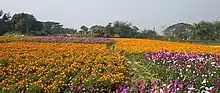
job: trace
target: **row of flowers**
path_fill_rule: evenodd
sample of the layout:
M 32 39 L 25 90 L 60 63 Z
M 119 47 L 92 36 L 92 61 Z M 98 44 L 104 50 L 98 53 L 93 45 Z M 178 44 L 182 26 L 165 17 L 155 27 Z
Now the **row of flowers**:
M 148 67 L 152 74 L 155 74 L 155 78 L 159 78 L 159 81 L 152 82 L 151 80 L 142 80 L 134 82 L 132 82 L 119 86 L 115 86 L 112 91 L 112 88 L 99 87 L 93 86 L 88 88 L 83 86 L 84 85 L 72 87 L 67 91 L 74 93 L 76 92 L 79 93 L 85 92 L 98 93 L 102 92 L 105 93 L 113 92 L 118 93 L 177 93 L 181 92 L 186 93 L 216 93 L 220 92 L 220 56 L 216 55 L 208 54 L 190 54 L 174 52 L 160 51 L 162 52 L 155 52 L 147 53 L 144 58 L 146 63 L 150 65 L 149 67 Z
M 184 83 L 191 83 L 196 90 L 201 90 L 202 88 L 209 87 L 209 88 L 212 87 L 215 89 L 219 88 L 220 82 L 220 56 L 216 55 L 206 54 L 193 54 L 177 53 L 173 53 L 165 51 L 161 51 L 163 52 L 157 52 L 147 53 L 145 56 L 146 62 L 151 65 L 150 70 L 155 74 L 157 73 L 159 77 L 164 77 L 161 79 L 165 81 L 163 82 L 168 82 L 172 80 L 179 80 L 179 82 Z M 158 68 L 155 67 L 160 67 Z
M 71 37 L 57 36 L 36 36 L 34 37 L 28 37 L 27 41 L 43 42 L 55 42 L 70 43 L 103 43 L 108 44 L 113 42 L 113 40 L 108 38 L 101 38 L 87 37 L 79 38 L 75 37 Z
M 145 85 L 143 81 L 144 80 L 140 80 L 140 81 L 130 83 L 115 87 L 115 90 L 112 90 L 108 88 L 101 88 L 93 86 L 88 88 L 81 86 L 72 87 L 68 90 L 65 92 L 76 93 L 84 93 L 88 92 L 93 93 L 112 93 L 110 92 L 117 93 L 177 93 L 181 92 L 186 93 L 193 93 L 197 92 L 202 93 L 216 93 L 220 92 L 220 84 L 217 84 L 210 87 L 201 87 L 199 90 L 195 89 L 194 85 L 190 83 L 181 83 L 177 80 L 174 80 L 168 84 L 165 84 L 161 85 L 160 82 L 154 82 L 148 81 Z
M 82 84 L 89 87 L 89 86 L 94 85 L 98 86 L 98 87 L 106 85 L 113 86 L 123 83 L 128 80 L 127 74 L 129 74 L 124 64 L 125 59 L 118 54 L 117 53 L 113 53 L 106 48 L 106 44 L 99 44 L 61 43 L 47 43 L 25 42 L 13 42 L 9 43 L 1 43 L 0 46 L 0 92 L 7 91 L 15 91 L 20 92 L 24 91 L 28 92 L 32 91 L 55 92 L 62 92 L 69 87 L 79 85 L 77 84 Z
M 116 45 L 116 49 L 120 51 L 125 51 L 131 53 L 140 53 L 153 52 L 166 51 L 164 50 L 171 52 L 186 53 L 203 54 L 201 53 L 211 54 L 220 55 L 220 47 L 207 46 L 201 45 L 194 45 L 185 43 L 169 42 L 156 40 L 140 39 L 132 39 L 116 38 L 117 39 L 113 39 L 117 42 Z
M 106 48 L 106 44 L 97 44 L 67 43 L 65 40 L 69 42 L 66 38 L 70 37 L 29 37 L 29 40 L 37 40 L 34 42 L 22 42 L 0 43 L 0 92 L 29 92 L 33 91 L 44 92 L 76 92 L 80 93 L 89 91 L 93 93 L 96 92 L 102 92 L 131 93 L 135 92 L 142 93 L 171 93 L 191 91 L 192 92 L 197 92 L 206 91 L 215 93 L 219 93 L 220 75 L 220 63 L 219 48 L 216 48 L 204 46 L 198 46 L 186 44 L 172 43 L 152 40 L 120 39 L 114 39 L 117 41 L 116 45 L 116 49 L 123 50 L 127 52 L 133 52 L 138 53 L 149 52 L 144 56 L 145 62 L 150 67 L 146 67 L 154 77 L 160 79 L 160 81 L 155 82 L 143 80 L 136 82 L 131 82 L 127 68 L 125 65 L 125 58 L 116 52 L 112 52 Z M 161 51 L 162 50 L 169 50 L 167 51 Z M 43 43 L 37 43 L 39 42 L 45 42 Z
M 191 89 L 194 89 L 194 92 L 201 92 L 201 90 L 214 91 L 213 93 L 217 93 L 220 92 L 219 88 L 220 80 L 220 48 L 218 47 L 199 45 L 195 45 L 184 43 L 168 42 L 155 40 L 141 39 L 124 39 L 118 38 L 113 40 L 117 41 L 116 45 L 116 49 L 120 51 L 123 51 L 129 54 L 142 53 L 140 54 L 147 53 L 144 57 L 145 61 L 143 62 L 147 64 L 147 68 L 152 75 L 160 80 L 161 80 L 159 87 L 164 87 L 162 85 L 162 84 L 166 84 L 170 85 L 169 82 L 174 81 L 172 80 L 178 81 L 179 84 L 183 84 L 184 85 L 184 89 L 181 91 L 188 91 L 186 87 L 191 85 Z M 170 90 L 166 88 L 167 92 L 162 92 L 163 93 L 176 93 L 176 91 L 174 92 L 168 92 Z M 158 90 L 162 89 L 164 88 L 161 88 Z M 150 93 L 149 90 L 148 93 Z
M 86 37 L 81 38 L 77 37 L 73 37 L 57 36 L 31 36 L 33 37 L 27 36 L 29 37 L 0 37 L 0 43 L 15 42 L 39 42 L 54 43 L 83 43 L 98 44 L 96 43 L 101 44 L 110 44 L 114 43 L 114 40 L 109 38 L 102 38 Z

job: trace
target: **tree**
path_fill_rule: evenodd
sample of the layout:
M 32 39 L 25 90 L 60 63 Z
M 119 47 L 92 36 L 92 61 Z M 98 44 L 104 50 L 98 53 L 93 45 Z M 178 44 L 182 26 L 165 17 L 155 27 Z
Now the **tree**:
M 144 29 L 144 30 L 138 33 L 138 38 L 142 38 L 155 39 L 159 36 L 156 31 L 152 30 L 150 30 Z
M 3 10 L 0 10 L 0 35 L 2 35 L 10 31 L 10 26 L 9 28 L 10 23 L 9 25 L 10 19 L 10 14 L 8 13 L 4 13 Z
M 217 38 L 215 39 L 220 40 L 220 21 L 214 21 L 213 25 L 214 25 L 216 33 L 217 33 Z
M 63 30 L 63 25 L 59 24 L 61 23 L 48 21 L 46 22 L 41 22 L 42 24 L 42 29 L 43 33 L 45 33 L 47 35 L 63 34 L 64 34 L 64 30 L 63 32 L 64 28 Z
M 83 34 L 84 32 L 84 34 L 88 33 L 88 27 L 87 27 L 83 25 L 83 26 L 80 27 Z
M 120 37 L 126 38 L 131 37 L 135 37 L 137 33 L 137 29 L 138 30 L 136 26 L 135 27 L 131 25 L 133 24 L 130 23 L 121 21 L 115 21 L 113 24 L 114 32 Z
M 155 39 L 158 35 L 156 31 L 150 30 L 146 30 L 148 31 L 144 32 L 147 36 L 148 38 Z
M 19 13 L 17 14 L 16 14 L 12 17 L 11 22 L 11 24 L 13 32 L 17 32 L 21 34 L 26 34 L 32 32 L 40 31 L 42 29 L 42 25 L 39 21 L 38 22 L 34 16 L 26 13 Z
M 168 28 L 163 31 L 165 32 L 163 32 L 166 37 L 172 37 L 182 39 L 192 38 L 193 34 L 192 29 L 193 25 L 185 23 L 178 23 L 173 25 L 172 25 L 168 27 Z
M 138 30 L 141 30 L 136 26 L 132 26 L 132 33 L 130 34 L 133 34 L 133 37 L 137 37 L 139 33 L 138 34 Z
M 94 27 L 93 25 L 90 29 L 90 32 L 96 36 L 97 37 L 105 37 L 106 35 L 107 30 L 106 29 L 104 26 L 96 25 Z
M 106 32 L 106 37 L 114 37 L 116 33 L 115 32 L 111 22 L 109 23 L 105 26 Z
M 63 33 L 68 34 L 76 34 L 77 30 L 76 29 L 68 28 L 64 28 L 63 31 Z
M 198 36 L 200 40 L 216 40 L 218 37 L 218 33 L 216 29 L 215 30 L 215 25 L 213 23 L 209 22 L 201 21 L 201 22 L 194 24 L 196 33 L 196 36 Z

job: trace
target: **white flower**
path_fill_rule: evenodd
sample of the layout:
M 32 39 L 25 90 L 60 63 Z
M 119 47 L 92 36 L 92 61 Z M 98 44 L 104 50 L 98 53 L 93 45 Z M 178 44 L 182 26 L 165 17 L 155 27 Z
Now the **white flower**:
M 188 68 L 192 66 L 191 65 L 187 65 Z
M 177 88 L 177 91 L 181 89 Z
M 191 87 L 187 89 L 191 90 L 195 90 L 195 88 Z
M 211 90 L 215 87 L 213 86 L 209 88 L 211 89 L 209 90 Z
M 207 87 L 205 87 L 206 90 L 211 90 Z
M 205 78 L 202 83 L 203 84 L 205 84 L 207 82 Z
M 211 62 L 211 63 L 213 67 L 216 63 L 217 62 Z
M 165 84 L 161 85 L 164 87 L 167 85 Z
M 202 89 L 201 93 L 211 93 L 209 91 L 203 90 Z
M 160 89 L 160 93 L 163 93 L 163 89 Z

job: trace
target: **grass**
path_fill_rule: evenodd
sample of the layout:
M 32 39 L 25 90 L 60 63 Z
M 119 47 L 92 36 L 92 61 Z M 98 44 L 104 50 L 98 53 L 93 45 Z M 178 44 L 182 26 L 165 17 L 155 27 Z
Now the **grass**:
M 145 84 L 146 83 L 149 81 L 156 81 L 160 80 L 159 78 L 155 78 L 156 76 L 156 74 L 152 74 L 150 71 L 150 64 L 147 64 L 147 61 L 146 63 L 143 57 L 144 57 L 144 54 L 140 53 L 128 53 L 122 52 L 121 54 L 126 57 L 126 62 L 127 62 L 126 66 L 127 66 L 129 70 L 131 75 L 131 79 L 132 81 L 136 81 L 143 80 Z
M 203 45 L 207 45 L 220 46 L 220 41 L 209 41 L 195 40 L 184 41 L 182 40 L 178 41 L 176 40 L 172 40 L 169 42 L 174 42 L 187 43 L 194 44 Z

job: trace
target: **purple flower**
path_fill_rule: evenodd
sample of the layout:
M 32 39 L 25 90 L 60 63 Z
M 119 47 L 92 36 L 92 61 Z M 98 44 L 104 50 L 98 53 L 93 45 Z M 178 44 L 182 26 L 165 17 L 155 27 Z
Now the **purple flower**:
M 115 93 L 119 93 L 120 92 L 120 88 L 116 88 L 116 89 Z
M 184 88 L 184 84 L 178 84 L 178 89 L 179 87 L 182 91 Z
M 220 84 L 215 84 L 215 88 L 219 89 L 220 88 Z
M 141 80 L 137 82 L 136 87 L 140 89 L 142 87 L 143 81 L 144 80 Z
M 91 87 L 91 93 L 94 93 L 95 92 L 95 88 L 93 87 Z
M 79 86 L 77 87 L 77 91 L 81 93 L 82 92 L 82 88 L 83 87 Z
M 142 85 L 140 89 L 141 91 L 141 93 L 144 93 L 145 91 L 145 89 Z
M 164 87 L 159 91 L 162 93 L 166 93 L 166 88 Z
M 105 38 L 93 38 L 89 37 L 83 38 L 75 38 L 71 37 L 59 36 L 48 36 L 50 37 L 46 36 L 36 36 L 34 37 L 30 37 L 26 40 L 29 42 L 62 42 L 77 43 L 103 43 L 108 44 L 113 43 L 114 40 L 113 39 Z
M 122 93 L 128 93 L 128 91 L 129 87 L 128 84 L 125 84 L 123 89 Z
M 174 80 L 174 85 L 177 85 L 178 84 L 178 80 Z
M 151 89 L 151 92 L 149 93 L 156 93 L 156 89 Z

